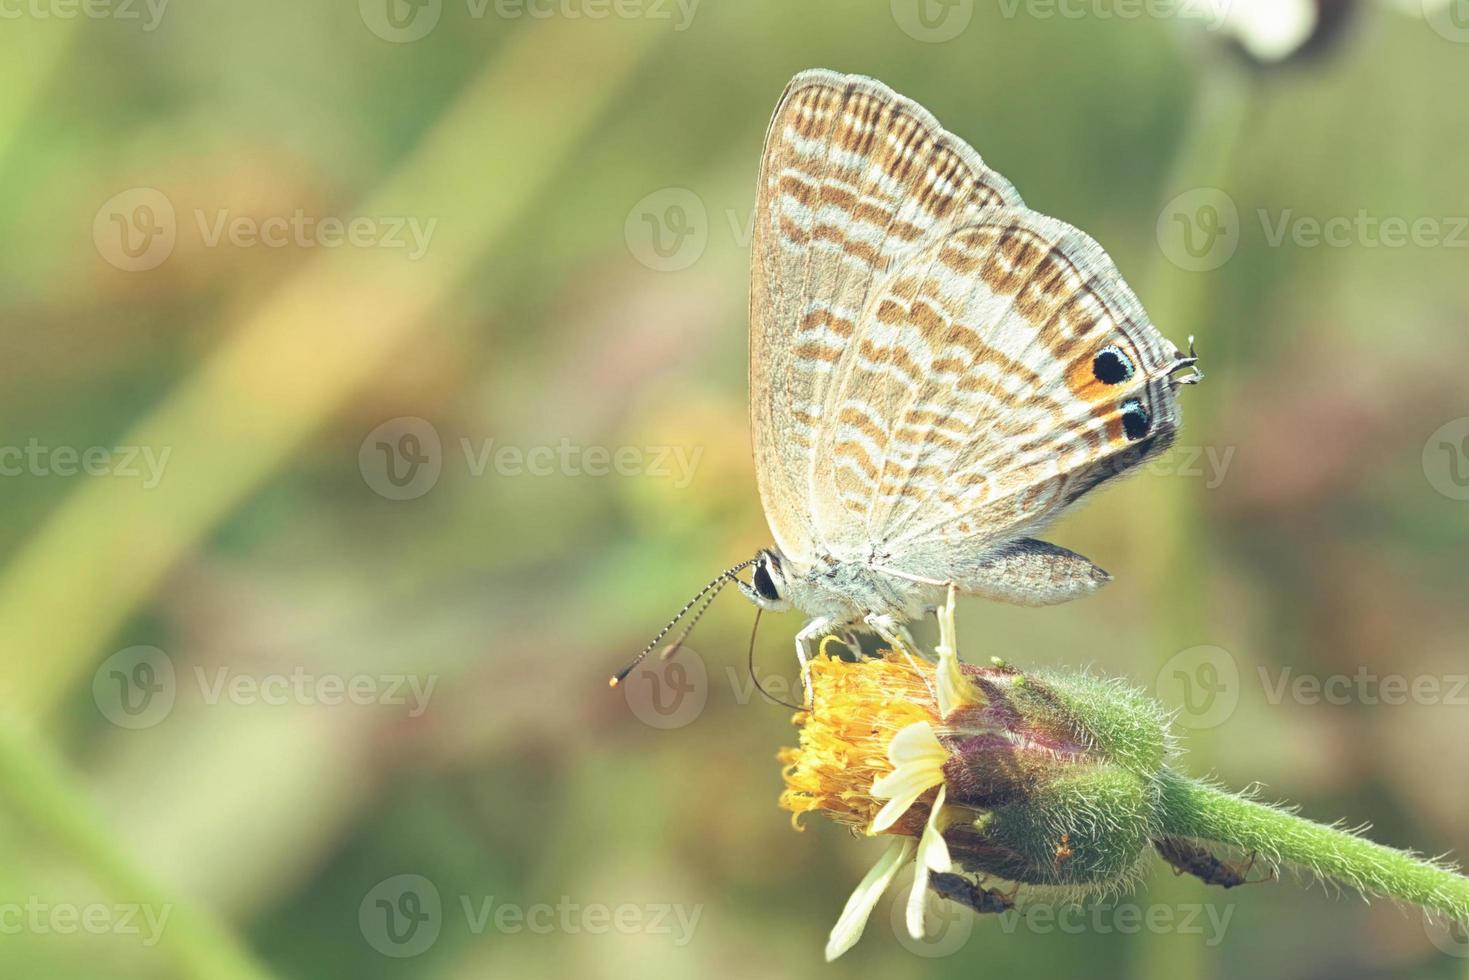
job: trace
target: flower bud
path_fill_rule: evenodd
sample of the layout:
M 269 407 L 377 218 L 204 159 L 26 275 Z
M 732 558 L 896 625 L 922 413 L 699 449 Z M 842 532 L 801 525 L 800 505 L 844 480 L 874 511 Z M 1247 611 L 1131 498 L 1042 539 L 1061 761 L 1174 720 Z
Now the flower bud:
M 962 668 L 984 697 L 984 703 L 962 706 L 943 720 L 937 736 L 949 755 L 942 768 L 948 805 L 973 812 L 975 817 L 951 822 L 946 834 L 952 856 L 963 868 L 1029 884 L 1114 888 L 1123 883 L 1149 849 L 1149 830 L 1158 798 L 1157 779 L 1170 753 L 1165 716 L 1157 704 L 1124 686 L 1079 673 L 1023 673 L 1007 667 Z

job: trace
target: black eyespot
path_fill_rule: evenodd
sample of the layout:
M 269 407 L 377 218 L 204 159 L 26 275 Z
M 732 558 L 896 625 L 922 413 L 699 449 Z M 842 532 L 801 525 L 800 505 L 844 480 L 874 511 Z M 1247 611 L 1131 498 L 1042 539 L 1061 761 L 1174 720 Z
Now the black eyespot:
M 755 590 L 762 597 L 769 601 L 776 602 L 782 600 L 768 571 L 768 561 L 762 560 L 756 566 L 752 577 Z
M 1129 379 L 1133 373 L 1133 364 L 1117 347 L 1108 347 L 1097 354 L 1093 364 L 1095 377 L 1105 384 L 1114 385 Z
M 1124 403 L 1122 407 L 1122 417 L 1124 430 L 1128 439 L 1135 441 L 1144 437 L 1149 433 L 1151 424 L 1150 416 L 1146 408 L 1135 398 Z

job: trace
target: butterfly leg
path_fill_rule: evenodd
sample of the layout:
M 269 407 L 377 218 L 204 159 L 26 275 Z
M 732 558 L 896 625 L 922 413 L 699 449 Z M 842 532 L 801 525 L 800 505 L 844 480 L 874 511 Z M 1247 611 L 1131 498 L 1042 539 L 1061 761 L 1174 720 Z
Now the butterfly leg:
M 874 614 L 868 614 L 863 621 L 865 625 L 891 647 L 894 651 L 907 654 L 911 656 L 916 647 L 909 632 L 905 626 L 897 622 L 893 617 Z
M 797 634 L 795 640 L 796 654 L 800 663 L 803 688 L 806 696 L 804 703 L 810 708 L 813 704 L 813 693 L 811 685 L 810 664 L 812 658 L 811 645 L 831 630 L 834 622 L 827 617 L 818 617 L 809 621 Z
M 931 694 L 936 694 L 925 673 L 919 666 L 915 653 L 917 646 L 907 628 L 889 616 L 870 614 L 863 619 L 867 627 L 888 643 L 891 649 L 902 654 L 920 677 L 929 688 Z
M 876 570 L 906 581 L 943 588 L 946 592 L 945 602 L 934 609 L 939 619 L 941 635 L 939 652 L 941 657 L 946 646 L 951 652 L 955 649 L 953 638 L 954 611 L 956 607 L 957 584 L 953 579 L 942 580 L 913 575 L 880 566 L 875 566 Z M 916 647 L 910 632 L 903 626 L 902 634 L 912 646 Z

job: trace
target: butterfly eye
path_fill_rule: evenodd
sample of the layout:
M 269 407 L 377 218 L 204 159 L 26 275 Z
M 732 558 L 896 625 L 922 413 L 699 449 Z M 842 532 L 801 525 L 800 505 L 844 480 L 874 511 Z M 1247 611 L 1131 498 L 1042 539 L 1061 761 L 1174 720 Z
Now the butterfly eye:
M 1128 380 L 1133 375 L 1133 364 L 1117 347 L 1108 347 L 1097 354 L 1093 366 L 1094 373 L 1097 379 L 1105 384 L 1112 385 Z
M 772 602 L 778 602 L 782 598 L 769 572 L 769 561 L 762 559 L 757 565 L 752 577 L 754 588 L 761 597 Z
M 1151 422 L 1148 410 L 1135 398 L 1124 403 L 1122 407 L 1122 417 L 1124 430 L 1128 439 L 1135 441 L 1142 438 L 1148 434 Z

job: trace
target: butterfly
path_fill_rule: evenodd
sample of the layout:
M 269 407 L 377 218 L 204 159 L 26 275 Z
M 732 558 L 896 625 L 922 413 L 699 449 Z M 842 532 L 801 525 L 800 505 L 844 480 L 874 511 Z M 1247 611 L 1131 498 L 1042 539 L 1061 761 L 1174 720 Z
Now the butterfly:
M 949 591 L 1023 605 L 1051 605 L 1091 594 L 1111 578 L 1088 559 L 1034 536 L 1088 491 L 1167 449 L 1179 425 L 1177 388 L 1202 380 L 1195 357 L 1162 338 L 1104 250 L 1081 230 L 1028 209 L 1014 187 L 922 107 L 871 78 L 816 69 L 797 74 L 774 109 L 761 157 L 752 245 L 749 383 L 754 456 L 759 492 L 775 545 L 726 571 L 702 590 L 647 648 L 652 649 L 695 603 L 705 603 L 683 634 L 729 581 L 762 610 L 798 609 L 808 617 L 795 642 L 803 668 L 821 636 L 869 632 L 895 644 L 907 635 L 904 625 L 938 608 Z M 736 573 L 754 566 L 748 583 Z

